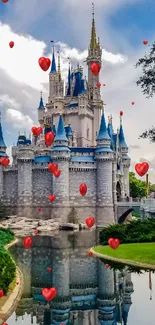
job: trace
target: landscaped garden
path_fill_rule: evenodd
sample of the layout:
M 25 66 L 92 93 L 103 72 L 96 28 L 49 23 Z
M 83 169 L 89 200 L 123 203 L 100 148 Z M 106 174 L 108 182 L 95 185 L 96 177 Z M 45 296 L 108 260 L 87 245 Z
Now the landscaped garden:
M 15 277 L 16 267 L 16 266 L 12 258 L 7 250 L 5 250 L 4 246 L 12 241 L 15 237 L 12 231 L 8 229 L 0 228 L 0 290 L 4 290 L 3 291 L 5 295 L 8 291 L 10 283 L 12 282 Z
M 127 224 L 119 225 L 118 224 L 114 225 L 110 225 L 109 227 L 103 228 L 100 232 L 99 240 L 100 246 L 95 247 L 93 248 L 94 254 L 97 253 L 101 254 L 100 256 L 106 261 L 114 261 L 128 265 L 142 265 L 147 267 L 148 265 L 155 269 L 155 218 L 147 218 L 145 219 L 139 219 L 131 221 Z M 109 238 L 120 239 L 120 244 L 116 249 L 112 249 L 108 244 Z

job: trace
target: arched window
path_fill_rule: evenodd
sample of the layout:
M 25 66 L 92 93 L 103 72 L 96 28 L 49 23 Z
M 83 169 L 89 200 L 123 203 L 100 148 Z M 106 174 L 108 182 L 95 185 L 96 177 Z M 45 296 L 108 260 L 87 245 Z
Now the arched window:
M 88 140 L 89 138 L 89 129 L 87 125 L 87 133 L 86 136 Z

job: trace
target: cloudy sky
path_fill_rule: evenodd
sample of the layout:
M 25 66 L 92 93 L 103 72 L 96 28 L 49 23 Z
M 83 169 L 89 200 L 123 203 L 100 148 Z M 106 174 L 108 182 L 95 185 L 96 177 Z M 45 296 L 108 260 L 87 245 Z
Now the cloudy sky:
M 0 1 L 0 107 L 2 114 L 3 131 L 8 148 L 17 140 L 18 132 L 26 129 L 28 135 L 32 126 L 37 124 L 37 109 L 41 90 L 43 90 L 44 103 L 47 103 L 48 91 L 48 71 L 43 73 L 38 64 L 38 58 L 42 56 L 51 57 L 51 40 L 55 41 L 57 49 L 61 52 L 62 73 L 66 79 L 68 64 L 66 57 L 70 56 L 73 64 L 77 62 L 83 65 L 87 54 L 87 50 L 90 38 L 91 22 L 91 0 L 73 0 L 34 0 L 30 1 L 20 0 L 10 0 L 5 4 Z M 135 69 L 134 66 L 138 59 L 149 51 L 149 46 L 155 39 L 155 30 L 154 26 L 155 6 L 154 0 L 95 0 L 95 9 L 96 28 L 103 50 L 103 64 L 99 82 L 107 84 L 101 90 L 103 99 L 106 104 L 105 112 L 107 117 L 111 113 L 113 117 L 114 130 L 119 126 L 119 113 L 122 109 L 124 113 L 123 120 L 126 139 L 130 149 L 129 153 L 132 159 L 132 169 L 137 161 L 146 161 L 150 163 L 150 179 L 155 182 L 155 148 L 155 144 L 151 144 L 146 140 L 138 140 L 139 135 L 146 129 L 155 124 L 155 104 L 154 99 L 145 99 L 135 82 L 140 74 L 140 69 Z M 15 42 L 14 48 L 10 49 L 9 44 L 10 40 Z M 148 46 L 143 46 L 143 40 L 148 40 Z M 133 100 L 135 105 L 130 105 Z

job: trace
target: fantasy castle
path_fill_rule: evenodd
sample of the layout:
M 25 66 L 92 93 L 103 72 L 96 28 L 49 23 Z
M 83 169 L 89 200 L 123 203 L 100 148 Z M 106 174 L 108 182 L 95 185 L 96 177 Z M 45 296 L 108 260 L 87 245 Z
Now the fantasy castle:
M 84 222 L 85 218 L 89 216 L 96 216 L 96 222 L 97 226 L 102 226 L 114 222 L 117 200 L 122 200 L 129 195 L 129 173 L 130 159 L 127 154 L 128 149 L 124 136 L 122 122 L 122 118 L 120 115 L 120 127 L 115 134 L 113 131 L 112 117 L 109 118 L 108 126 L 106 126 L 104 111 L 104 102 L 101 100 L 100 87 L 96 87 L 99 82 L 99 76 L 93 76 L 90 67 L 93 62 L 102 65 L 102 51 L 99 40 L 97 41 L 94 15 L 93 11 L 91 35 L 91 38 L 86 61 L 88 66 L 88 81 L 83 78 L 83 69 L 78 65 L 76 70 L 72 70 L 69 63 L 68 81 L 66 93 L 64 87 L 64 82 L 61 77 L 60 56 L 58 56 L 58 65 L 56 68 L 55 54 L 54 47 L 49 79 L 49 93 L 48 102 L 45 107 L 41 96 L 38 112 L 38 117 L 39 123 L 45 132 L 38 137 L 33 137 L 32 141 L 27 139 L 25 135 L 19 135 L 17 145 L 12 147 L 12 153 L 13 161 L 12 165 L 5 168 L 0 164 L 0 198 L 10 209 L 10 213 L 28 217 L 38 217 L 38 212 L 37 207 L 43 207 L 39 215 L 42 218 L 54 218 L 66 222 L 70 211 L 74 207 L 78 215 L 79 222 Z M 58 163 L 61 174 L 60 178 L 56 178 L 48 171 L 48 162 L 53 162 Z M 45 145 L 44 134 L 51 130 L 56 134 L 52 148 Z M 6 146 L 3 137 L 1 122 L 0 123 L 0 157 L 6 157 Z M 84 197 L 79 194 L 79 184 L 86 183 L 88 188 L 87 195 Z M 48 201 L 48 195 L 56 195 L 56 200 L 53 202 Z

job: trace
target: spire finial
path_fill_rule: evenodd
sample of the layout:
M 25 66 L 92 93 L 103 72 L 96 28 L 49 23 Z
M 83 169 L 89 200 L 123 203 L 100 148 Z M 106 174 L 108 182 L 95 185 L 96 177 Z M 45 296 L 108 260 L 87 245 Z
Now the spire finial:
M 91 37 L 90 44 L 90 48 L 93 49 L 97 48 L 98 46 L 96 39 L 96 34 L 95 21 L 94 14 L 95 16 L 94 11 L 94 3 L 92 3 L 92 22 Z
M 40 96 L 42 99 L 42 89 L 40 92 Z

